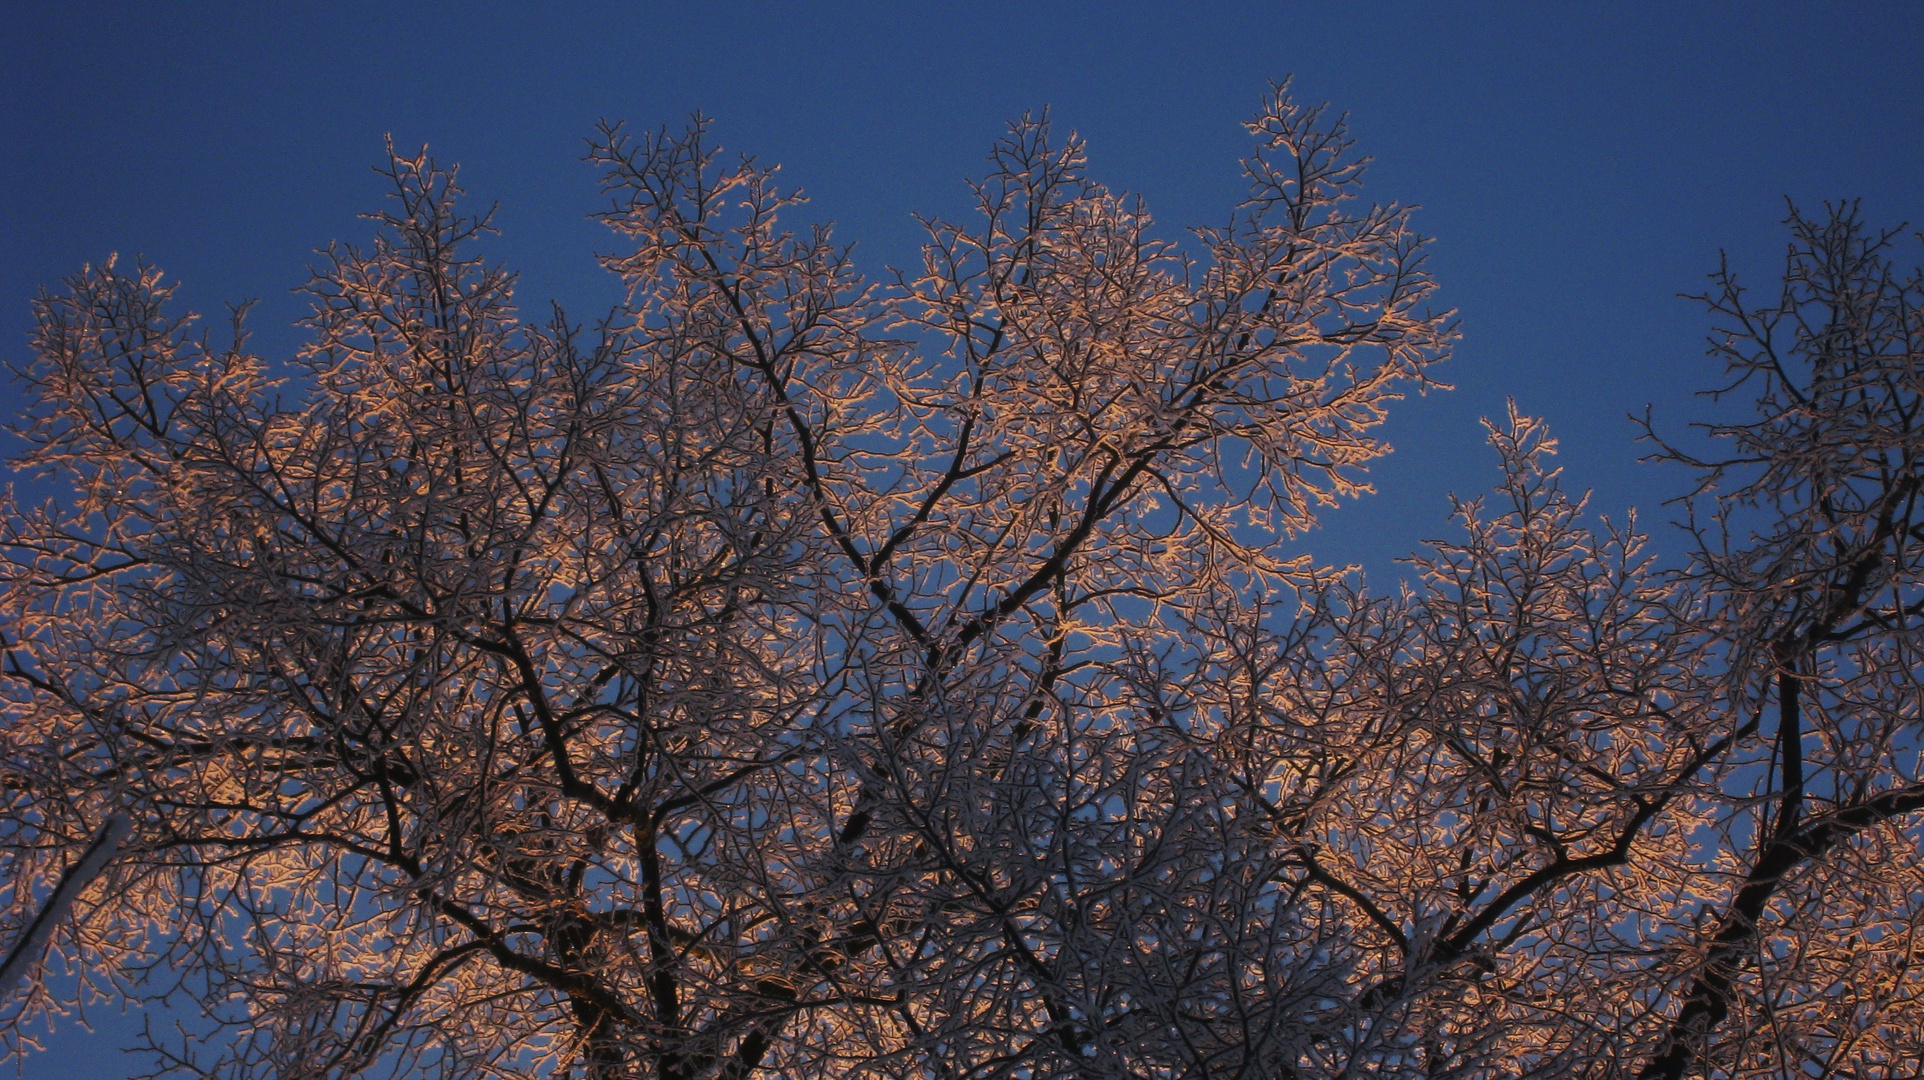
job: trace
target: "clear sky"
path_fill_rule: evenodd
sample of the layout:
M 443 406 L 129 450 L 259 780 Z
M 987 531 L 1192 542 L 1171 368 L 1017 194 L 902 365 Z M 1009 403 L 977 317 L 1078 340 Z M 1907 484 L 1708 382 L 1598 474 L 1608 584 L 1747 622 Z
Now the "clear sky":
M 55 5 L 0 1 L 0 360 L 23 361 L 33 291 L 111 252 L 144 256 L 179 280 L 187 307 L 218 316 L 226 302 L 257 297 L 255 347 L 268 357 L 292 354 L 310 251 L 369 233 L 357 214 L 378 205 L 383 135 L 458 162 L 473 200 L 501 203 L 491 254 L 520 269 L 523 308 L 541 312 L 550 298 L 589 318 L 615 297 L 591 256 L 613 242 L 586 214 L 599 204 L 581 142 L 601 117 L 652 127 L 706 111 L 723 146 L 777 162 L 870 268 L 911 264 L 918 239 L 911 212 L 964 213 L 964 187 L 1006 121 L 1037 106 L 1087 137 L 1096 178 L 1143 196 L 1168 233 L 1223 221 L 1240 193 L 1236 162 L 1249 145 L 1240 127 L 1267 81 L 1294 74 L 1297 96 L 1347 109 L 1362 150 L 1376 158 L 1367 189 L 1375 199 L 1420 203 L 1444 303 L 1460 309 L 1464 341 L 1443 375 L 1457 390 L 1406 403 L 1388 431 L 1398 451 L 1375 470 L 1380 495 L 1335 514 L 1304 543 L 1325 562 L 1363 561 L 1380 578 L 1420 539 L 1442 534 L 1447 491 L 1481 492 L 1495 475 L 1476 418 L 1502 414 L 1506 395 L 1552 422 L 1572 484 L 1595 489 L 1599 510 L 1639 505 L 1654 526 L 1683 477 L 1640 464 L 1627 414 L 1650 404 L 1675 427 L 1703 408 L 1689 396 L 1718 375 L 1702 356 L 1702 311 L 1676 294 L 1698 290 L 1724 248 L 1757 287 L 1771 288 L 1781 264 L 1786 197 L 1807 208 L 1856 196 L 1872 223 L 1924 225 L 1924 3 L 1511 5 L 1379 4 L 529 5 Z M 25 1071 L 29 1078 L 124 1074 L 110 1047 L 125 1020 L 61 1037 Z

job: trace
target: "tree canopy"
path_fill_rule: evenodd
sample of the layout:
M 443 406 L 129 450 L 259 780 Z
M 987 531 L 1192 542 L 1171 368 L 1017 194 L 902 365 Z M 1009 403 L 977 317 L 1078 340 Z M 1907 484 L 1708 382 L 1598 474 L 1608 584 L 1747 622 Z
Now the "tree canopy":
M 86 992 L 192 1001 L 202 1027 L 150 1034 L 157 1073 L 176 1076 L 1067 1077 L 1914 1075 L 1924 1068 L 1924 775 L 1919 654 L 1924 281 L 1848 203 L 1792 217 L 1782 288 L 1754 301 L 1726 266 L 1704 294 L 1729 409 L 1700 452 L 1648 430 L 1654 454 L 1693 468 L 1699 484 L 1677 504 L 1694 554 L 1663 565 L 1630 520 L 1596 519 L 1562 483 L 1545 423 L 1513 412 L 1488 425 L 1502 480 L 1386 594 L 1284 548 L 1333 501 L 1362 494 L 1390 403 L 1434 381 L 1455 340 L 1406 207 L 1367 203 L 1343 119 L 1274 90 L 1249 126 L 1248 197 L 1221 226 L 1162 240 L 1143 207 L 1088 178 L 1081 144 L 1025 117 L 995 147 L 968 221 L 927 220 L 922 265 L 870 282 L 824 228 L 790 230 L 799 197 L 753 159 L 724 160 L 703 122 L 637 137 L 609 125 L 591 143 L 627 300 L 594 323 L 520 316 L 510 273 L 471 254 L 489 220 L 463 211 L 453 169 L 396 153 L 372 245 L 329 247 L 313 279 L 307 348 L 278 364 L 183 314 L 158 270 L 106 261 L 38 299 L 19 466 L 61 484 L 62 498 L 0 505 L 1 917 L 17 933 L 114 814 L 132 834 L 51 940 Z M 62 1004 L 37 978 L 0 1018 L 15 1050 Z

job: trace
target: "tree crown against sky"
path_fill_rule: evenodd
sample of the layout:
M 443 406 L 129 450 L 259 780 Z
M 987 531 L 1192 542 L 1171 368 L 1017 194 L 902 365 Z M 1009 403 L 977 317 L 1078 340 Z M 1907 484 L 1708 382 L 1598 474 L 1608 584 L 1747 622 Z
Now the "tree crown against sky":
M 1756 417 L 1721 427 L 1727 460 L 1658 449 L 1699 469 L 1694 560 L 1666 573 L 1630 525 L 1591 524 L 1552 466 L 1547 428 L 1513 412 L 1489 429 L 1505 478 L 1389 597 L 1275 546 L 1332 500 L 1359 494 L 1384 410 L 1451 349 L 1407 210 L 1358 200 L 1362 168 L 1337 117 L 1276 91 L 1253 123 L 1248 201 L 1185 249 L 1154 238 L 1144 209 L 1087 178 L 1080 145 L 1025 119 L 997 147 L 968 222 L 930 221 L 923 265 L 882 286 L 863 280 L 825 230 L 786 232 L 797 199 L 756 162 L 723 160 L 703 130 L 596 139 L 627 303 L 598 324 L 520 318 L 509 274 L 467 253 L 487 222 L 462 214 L 451 172 L 399 155 L 374 246 L 330 248 L 312 283 L 311 344 L 288 374 L 184 320 L 157 270 L 107 263 L 39 301 L 26 462 L 73 485 L 72 499 L 6 508 L 6 880 L 17 925 L 110 812 L 130 814 L 135 838 L 54 941 L 87 984 L 116 995 L 175 989 L 208 1009 L 201 1038 L 156 1040 L 161 1068 L 180 1074 L 1111 1076 L 1828 1072 L 1901 1075 L 1919 1056 L 1913 934 L 1918 904 L 1917 408 L 1920 283 L 1848 206 L 1793 221 L 1784 291 L 1758 305 L 1727 272 L 1712 282 L 1717 346 Z M 61 1007 L 36 983 L 8 1032 Z

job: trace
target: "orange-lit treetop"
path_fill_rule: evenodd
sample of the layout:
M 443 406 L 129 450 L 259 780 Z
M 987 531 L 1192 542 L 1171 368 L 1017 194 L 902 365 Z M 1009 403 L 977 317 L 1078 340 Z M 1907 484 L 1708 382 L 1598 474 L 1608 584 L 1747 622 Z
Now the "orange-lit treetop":
M 1281 548 L 1324 507 L 1361 492 L 1386 408 L 1433 377 L 1454 343 L 1405 208 L 1368 203 L 1343 122 L 1276 89 L 1252 123 L 1247 201 L 1186 248 L 1151 238 L 1145 209 L 1088 178 L 1080 145 L 1033 117 L 1010 126 L 965 223 L 931 220 L 921 267 L 875 284 L 826 233 L 785 223 L 799 200 L 755 161 L 724 162 L 705 130 L 597 139 L 625 303 L 596 323 L 518 313 L 510 274 L 468 253 L 488 220 L 463 215 L 452 170 L 398 154 L 373 244 L 330 248 L 311 285 L 310 345 L 284 370 L 180 314 L 158 270 L 112 262 L 39 301 L 23 462 L 72 492 L 43 506 L 9 497 L 0 520 L 6 918 L 20 927 L 110 814 L 129 816 L 133 835 L 52 938 L 55 956 L 108 996 L 156 991 L 133 973 L 164 971 L 207 1017 L 184 1034 L 153 1033 L 162 1073 L 224 1076 L 1083 1077 L 1902 1074 L 1924 1055 L 1914 934 L 1924 896 L 1919 840 L 1920 283 L 1847 205 L 1793 221 L 1784 288 L 1753 302 L 1727 271 L 1706 297 L 1746 417 L 1718 426 L 1724 459 L 1654 444 L 1704 480 L 1684 511 L 1696 555 L 1665 569 L 1629 522 L 1595 522 L 1562 486 L 1545 424 L 1513 412 L 1488 427 L 1502 477 L 1391 596 Z M 37 980 L 5 1018 L 10 1039 L 61 1003 Z

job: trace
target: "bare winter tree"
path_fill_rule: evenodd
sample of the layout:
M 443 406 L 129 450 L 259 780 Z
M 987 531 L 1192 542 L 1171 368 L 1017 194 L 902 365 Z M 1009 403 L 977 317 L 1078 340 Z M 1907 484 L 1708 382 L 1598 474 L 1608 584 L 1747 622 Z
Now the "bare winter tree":
M 1313 1076 L 1369 1072 L 1477 1076 L 1914 1076 L 1924 1067 L 1924 827 L 1923 694 L 1919 405 L 1924 402 L 1924 279 L 1892 265 L 1893 234 L 1867 230 L 1849 205 L 1814 221 L 1794 213 L 1782 293 L 1753 305 L 1726 267 L 1703 298 L 1719 321 L 1710 349 L 1755 401 L 1751 417 L 1710 427 L 1729 455 L 1705 460 L 1658 440 L 1659 455 L 1700 470 L 1690 518 L 1697 554 L 1681 572 L 1659 573 L 1629 527 L 1588 528 L 1545 460 L 1552 447 L 1539 423 L 1515 417 L 1491 431 L 1506 474 L 1496 505 L 1458 504 L 1464 536 L 1415 561 L 1422 579 L 1399 596 L 1374 601 L 1347 588 L 1315 590 L 1313 612 L 1278 634 L 1241 609 L 1197 625 L 1192 638 L 1209 642 L 1169 696 L 1210 719 L 1218 766 L 1234 771 L 1249 807 L 1273 821 L 1290 899 L 1318 903 L 1316 926 L 1348 943 L 1356 962 L 1329 1020 L 1304 1026 L 1297 1052 L 1259 1071 Z
M 20 927 L 113 814 L 133 821 L 133 836 L 52 937 L 86 994 L 184 997 L 207 1014 L 202 1028 L 150 1035 L 160 1073 L 185 1076 L 996 1077 L 1684 1074 L 1912 1075 L 1923 1068 L 1913 926 L 1923 914 L 1917 618 L 1919 285 L 1849 210 L 1799 219 L 1783 298 L 1757 309 L 1724 273 L 1707 299 L 1726 324 L 1715 345 L 1759 403 L 1755 420 L 1722 426 L 1728 460 L 1659 451 L 1699 467 L 1694 562 L 1663 573 L 1630 526 L 1591 525 L 1560 485 L 1543 425 L 1516 415 L 1491 429 L 1506 479 L 1393 597 L 1279 552 L 1324 503 L 1359 492 L 1387 403 L 1430 378 L 1452 343 L 1404 207 L 1365 206 L 1343 122 L 1275 91 L 1250 127 L 1249 200 L 1187 250 L 1155 238 L 1144 210 L 1087 179 L 1081 145 L 1028 118 L 997 146 L 971 223 L 930 222 L 922 267 L 871 285 L 822 229 L 797 236 L 777 222 L 800 200 L 750 159 L 724 165 L 705 131 L 596 139 L 628 301 L 595 327 L 519 321 L 508 275 L 467 253 L 487 222 L 460 214 L 452 172 L 399 155 L 373 247 L 330 249 L 313 283 L 312 345 L 285 371 L 195 329 L 155 270 L 105 264 L 39 301 L 23 464 L 70 487 L 67 499 L 4 507 L 5 863 L 10 926 Z M 14 1047 L 62 1003 L 38 980 L 4 1017 Z

